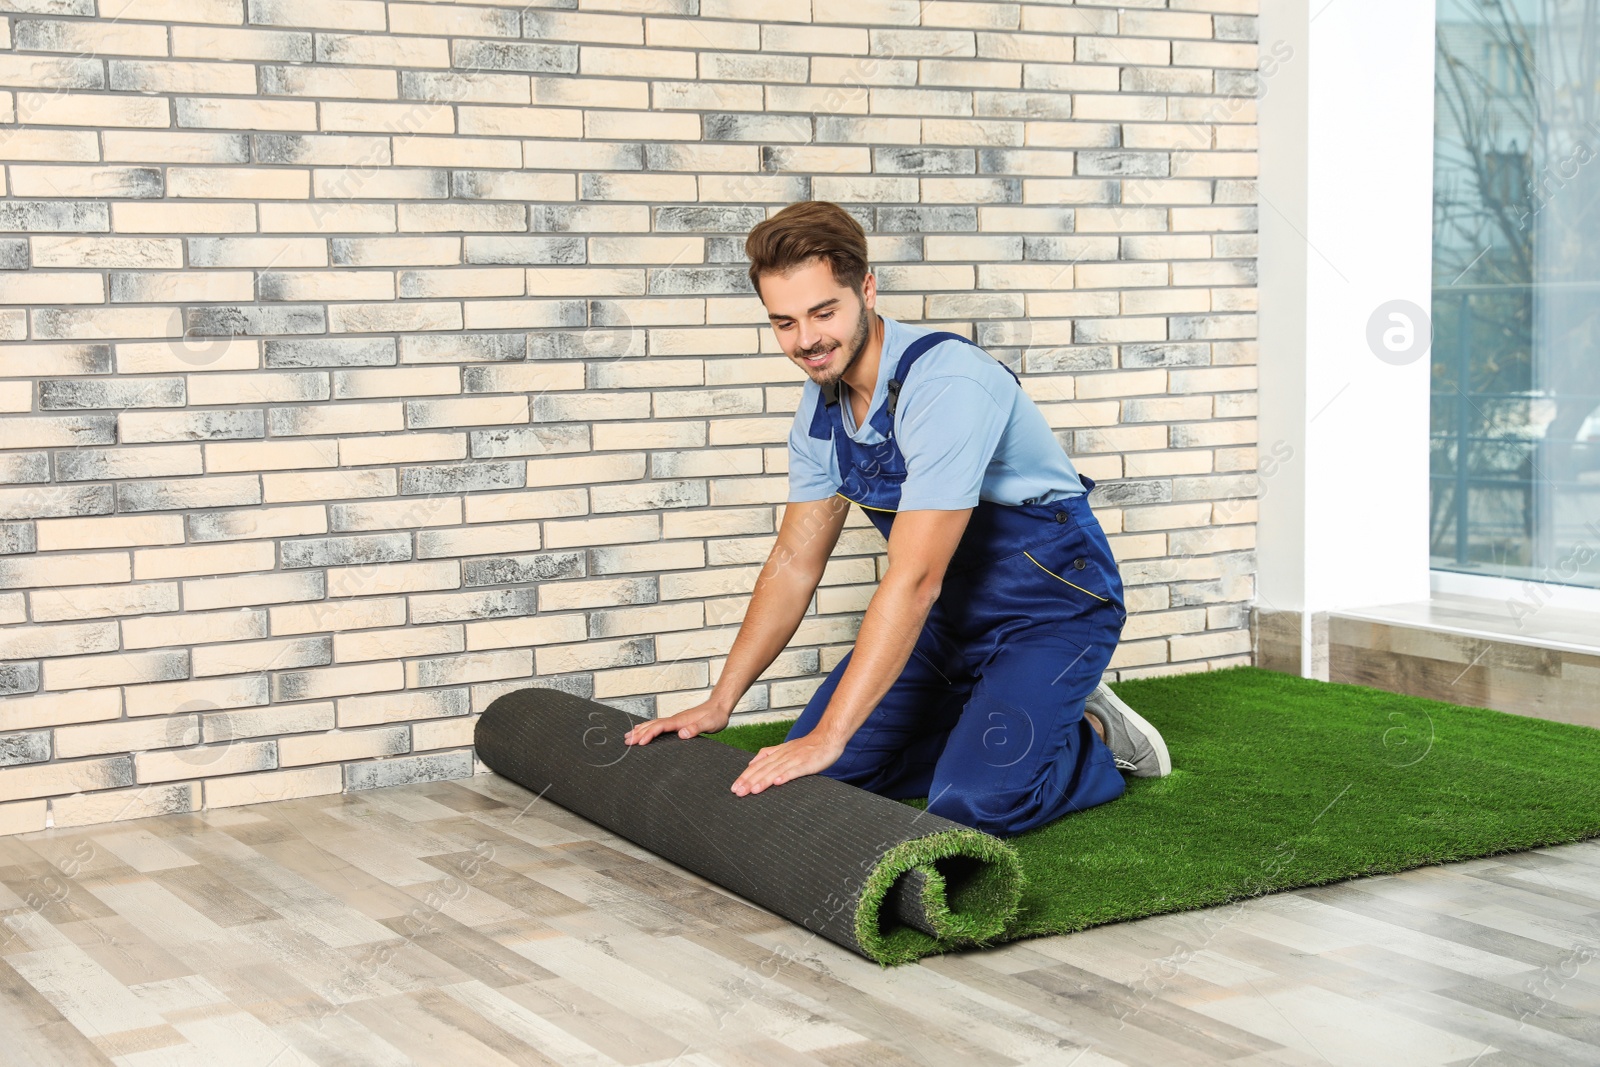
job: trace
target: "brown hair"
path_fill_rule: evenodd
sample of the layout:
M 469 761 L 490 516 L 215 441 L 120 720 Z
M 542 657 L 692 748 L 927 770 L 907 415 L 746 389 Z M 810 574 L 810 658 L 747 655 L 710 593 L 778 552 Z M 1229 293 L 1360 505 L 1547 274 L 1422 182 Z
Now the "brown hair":
M 858 221 L 837 204 L 825 201 L 802 201 L 790 205 L 751 229 L 744 248 L 750 261 L 749 275 L 752 286 L 760 295 L 759 276 L 765 273 L 785 274 L 817 257 L 828 260 L 835 283 L 860 293 L 869 270 L 867 241 L 864 230 Z

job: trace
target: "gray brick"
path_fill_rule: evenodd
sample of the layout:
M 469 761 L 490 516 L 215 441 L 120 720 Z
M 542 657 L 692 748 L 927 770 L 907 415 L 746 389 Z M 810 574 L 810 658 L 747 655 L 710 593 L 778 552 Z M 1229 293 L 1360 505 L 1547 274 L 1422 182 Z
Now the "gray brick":
M 413 334 L 403 336 L 400 341 L 402 355 L 405 363 L 511 362 L 522 361 L 527 358 L 527 334 L 519 332 L 513 333 L 453 333 L 437 335 Z
M 528 680 L 528 687 L 557 690 L 592 699 L 594 690 L 593 675 L 588 673 L 578 674 L 535 676 Z
M 747 270 L 712 267 L 676 267 L 672 268 L 653 268 L 649 270 L 648 292 L 653 295 L 753 294 L 754 290 L 750 283 Z
M 1254 325 L 1248 316 L 1223 314 L 1219 315 L 1176 315 L 1169 318 L 1169 337 L 1175 341 L 1183 341 L 1248 336 L 1254 333 Z
M 745 251 L 745 237 L 736 237 L 712 236 L 705 239 L 705 260 L 709 263 L 736 263 L 748 266 L 748 257 Z
M 1028 236 L 1024 237 L 1024 257 L 1029 260 L 1072 263 L 1077 262 L 1112 261 L 1119 258 L 1119 250 L 1116 240 L 1099 239 L 1095 236 Z
M 165 407 L 181 407 L 186 403 L 184 379 L 180 377 L 167 378 L 89 379 L 50 379 L 39 382 L 39 409 L 117 409 Z
M 743 235 L 767 217 L 765 210 L 759 207 L 678 205 L 655 208 L 655 232 L 737 233 L 742 244 Z
M 808 117 L 779 115 L 756 115 L 740 113 L 707 113 L 702 118 L 703 137 L 707 141 L 717 142 L 738 141 L 808 143 L 812 140 L 811 122 Z
M 521 463 L 509 462 L 505 463 L 472 463 L 418 467 L 402 467 L 400 473 L 400 491 L 402 495 L 428 495 L 524 487 L 526 467 Z
M 568 551 L 468 560 L 463 563 L 462 587 L 471 587 L 520 584 L 528 582 L 583 577 L 586 573 L 586 560 L 583 551 Z
M 230 336 L 263 337 L 275 335 L 324 333 L 327 327 L 325 307 L 320 305 L 283 305 L 268 307 L 249 305 L 217 305 L 185 309 L 185 327 L 187 336 Z
M 38 691 L 40 683 L 40 665 L 36 662 L 0 662 L 0 695 L 12 695 L 33 693 Z
M 470 454 L 475 458 L 495 458 L 519 456 L 539 456 L 588 451 L 590 447 L 590 434 L 588 424 L 553 424 L 545 425 L 473 431 L 470 435 Z
M 12 766 L 24 764 L 44 762 L 51 758 L 51 736 L 48 730 L 0 735 L 0 766 Z
M 434 595 L 424 594 L 410 596 L 410 620 L 413 625 L 473 619 L 523 617 L 536 614 L 537 588 L 506 588 L 475 591 L 467 595 L 456 593 Z
M 2 238 L 0 242 L 0 270 L 26 270 L 30 264 L 30 254 L 29 243 L 26 238 Z
M 1216 95 L 1226 97 L 1242 97 L 1255 98 L 1262 94 L 1263 90 L 1270 88 L 1270 83 L 1256 70 L 1217 70 L 1214 74 Z
M 891 147 L 873 149 L 874 171 L 878 173 L 960 174 L 972 174 L 976 172 L 976 153 L 973 149 Z M 774 154 L 781 154 L 784 149 L 774 149 Z
M 972 232 L 976 232 L 978 227 L 977 207 L 957 206 L 929 206 L 925 207 L 880 207 L 876 209 L 878 231 L 889 233 Z
M 974 91 L 973 96 L 973 114 L 980 117 L 1013 118 L 1034 120 L 1049 119 L 1068 119 L 1072 117 L 1071 93 Z M 1109 135 L 1107 145 L 1116 143 L 1116 125 L 1107 123 L 1105 127 Z
M 1174 583 L 1169 587 L 1170 605 L 1174 608 L 1197 606 L 1212 606 L 1225 599 L 1226 589 L 1222 581 L 1213 579 L 1205 581 L 1185 582 Z
M 70 517 L 111 514 L 116 509 L 112 486 L 106 485 L 89 486 L 32 486 L 0 490 L 0 519 L 20 519 L 54 517 Z
M 397 363 L 396 344 L 394 338 L 316 338 L 292 340 L 270 340 L 263 344 L 265 366 L 270 368 L 291 367 L 345 367 L 392 366 Z
M 1145 504 L 1170 502 L 1172 498 L 1172 484 L 1165 480 L 1110 480 L 1097 483 L 1093 493 L 1093 503 L 1097 506 L 1131 506 Z
M 464 240 L 464 262 L 471 264 L 547 265 L 560 264 L 583 264 L 587 258 L 584 238 L 579 237 L 513 236 L 479 237 L 467 236 Z
M 50 478 L 50 458 L 49 453 L 41 451 L 24 453 L 0 454 L 0 484 L 28 484 L 48 482 Z
M 108 232 L 110 227 L 109 205 L 102 203 L 58 201 L 29 201 L 7 200 L 0 202 L 0 230 L 28 232 Z
M 150 275 L 134 272 L 115 272 L 110 274 L 110 299 L 112 303 L 144 303 L 148 298 Z
M 657 697 L 652 694 L 635 696 L 606 698 L 597 702 L 642 718 L 655 718 Z
M 540 73 L 575 73 L 578 68 L 578 47 L 574 45 L 561 45 L 527 42 L 507 42 L 495 40 L 466 40 L 458 39 L 452 42 L 452 66 L 459 69 Z
M 17 554 L 37 552 L 36 527 L 32 522 L 12 522 L 8 523 L 0 523 L 0 554 Z
M 808 80 L 810 60 L 805 55 L 758 54 L 725 52 L 701 54 L 700 69 L 704 78 L 708 68 L 712 69 L 716 80 L 728 80 L 744 82 L 775 83 L 803 83 Z
M 417 660 L 412 664 L 416 677 L 414 689 L 428 689 L 460 681 L 463 666 L 457 656 L 442 656 L 435 658 Z M 498 687 L 508 684 L 503 680 L 496 680 L 490 684 Z M 408 745 L 398 751 L 410 751 Z
M 649 481 L 642 487 L 634 485 L 601 485 L 591 489 L 592 509 L 596 514 L 651 509 L 701 507 L 708 505 L 708 489 L 706 480 Z M 627 499 L 618 499 L 627 490 Z
M 265 416 L 262 410 L 254 408 L 232 408 L 228 409 L 203 409 L 171 414 L 170 419 L 163 417 L 163 424 L 172 438 L 199 441 L 257 439 L 265 437 Z M 321 397 L 306 397 L 306 399 L 326 399 L 325 395 Z
M 1255 41 L 1259 40 L 1258 27 L 1258 18 L 1250 16 L 1213 15 L 1213 32 L 1216 40 L 1237 41 Z
M 195 506 L 190 493 L 203 494 L 207 506 L 230 506 L 257 505 L 262 502 L 259 479 L 233 476 L 226 492 L 218 492 L 216 479 L 201 478 L 128 482 L 116 484 L 116 510 L 124 512 L 183 510 Z
M 472 750 L 463 749 L 450 752 L 374 760 L 346 764 L 344 768 L 345 790 L 350 791 L 468 778 L 475 773 Z
M 270 701 L 275 702 L 287 702 L 304 699 L 312 692 L 321 671 L 287 671 L 271 675 L 270 682 Z
M 1181 344 L 1143 344 L 1123 346 L 1121 364 L 1124 368 L 1181 367 L 1208 366 L 1211 361 L 1210 345 L 1203 343 Z
M 615 358 L 643 356 L 645 349 L 645 336 L 642 330 L 623 329 L 611 330 L 595 329 L 577 333 L 560 331 L 536 332 L 528 334 L 528 358 L 534 360 L 557 359 Z M 626 316 L 617 311 L 607 312 L 607 318 L 614 318 L 624 326 L 629 325 Z M 597 321 L 596 325 L 611 325 L 611 323 Z
M 404 561 L 412 559 L 411 538 L 410 533 L 399 532 L 388 534 L 380 534 L 333 538 L 316 538 L 280 542 L 281 567 L 285 569 L 340 566 Z
M 1031 350 L 1026 353 L 1023 360 L 1023 368 L 1026 373 L 1044 373 L 1075 372 L 1111 369 L 1117 364 L 1115 350 L 1109 346 L 1082 346 L 1078 347 L 1044 348 Z
M 1077 172 L 1082 175 L 1091 176 L 1111 175 L 1118 176 L 1164 177 L 1169 175 L 1169 155 L 1164 152 L 1126 152 L 1080 151 L 1076 158 Z

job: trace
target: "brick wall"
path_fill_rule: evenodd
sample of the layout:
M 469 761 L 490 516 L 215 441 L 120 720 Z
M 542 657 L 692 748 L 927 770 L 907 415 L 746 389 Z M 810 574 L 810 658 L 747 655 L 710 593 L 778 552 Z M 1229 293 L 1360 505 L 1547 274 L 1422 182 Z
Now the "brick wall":
M 0 833 L 471 775 L 474 713 L 534 678 L 649 715 L 695 704 L 717 676 L 783 509 L 786 435 L 803 378 L 780 351 L 744 276 L 742 237 L 762 217 L 799 198 L 840 201 L 868 228 L 886 314 L 967 333 L 1014 367 L 1081 469 L 1103 483 L 1092 498 L 1122 563 L 1132 614 L 1114 665 L 1124 677 L 1247 660 L 1254 517 L 1254 0 L 1118 0 L 1117 4 L 788 0 L 557 0 L 549 6 L 324 0 L 0 0 L 0 231 Z M 791 716 L 849 646 L 883 563 L 881 539 L 857 512 L 794 640 L 739 710 Z

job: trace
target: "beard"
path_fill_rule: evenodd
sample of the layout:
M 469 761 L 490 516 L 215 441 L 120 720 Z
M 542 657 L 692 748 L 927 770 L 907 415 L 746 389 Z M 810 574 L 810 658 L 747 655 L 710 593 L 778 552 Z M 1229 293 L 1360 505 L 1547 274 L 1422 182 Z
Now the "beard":
M 822 376 L 813 375 L 813 380 L 822 385 L 837 382 L 863 352 L 870 338 L 869 312 L 862 299 L 858 296 L 859 315 L 856 329 L 848 342 L 837 346 L 841 351 L 843 358 L 837 360 L 822 372 Z M 802 351 L 797 354 L 803 357 L 807 355 L 816 356 L 827 349 L 814 349 L 808 352 Z M 811 368 L 806 368 L 809 374 Z

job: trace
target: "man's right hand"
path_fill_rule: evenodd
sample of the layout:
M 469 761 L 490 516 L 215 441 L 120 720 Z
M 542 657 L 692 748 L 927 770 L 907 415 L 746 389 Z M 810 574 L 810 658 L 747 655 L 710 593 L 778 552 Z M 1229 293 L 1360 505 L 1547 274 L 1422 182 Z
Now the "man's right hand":
M 670 730 L 675 730 L 680 738 L 690 738 L 702 733 L 717 732 L 727 726 L 732 712 L 707 701 L 666 718 L 654 719 L 634 726 L 624 736 L 625 744 L 647 744 L 652 738 Z

